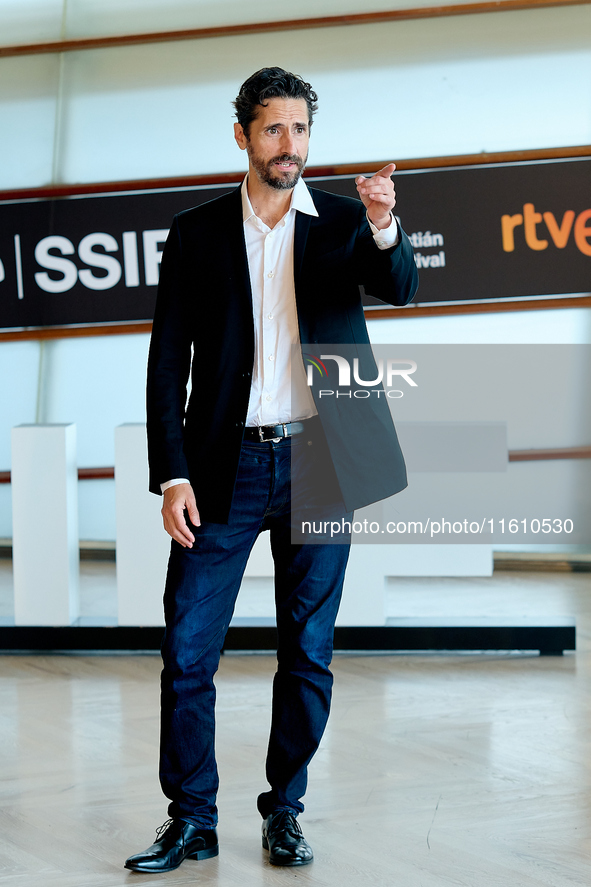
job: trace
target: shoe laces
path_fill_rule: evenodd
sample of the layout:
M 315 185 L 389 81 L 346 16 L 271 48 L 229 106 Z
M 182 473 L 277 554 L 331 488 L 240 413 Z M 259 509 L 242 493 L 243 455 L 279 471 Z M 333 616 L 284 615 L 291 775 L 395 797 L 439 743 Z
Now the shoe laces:
M 271 828 L 273 831 L 283 829 L 291 831 L 296 836 L 303 836 L 301 828 L 294 814 L 289 810 L 281 810 L 274 814 L 273 813 Z
M 156 834 L 157 842 L 161 838 L 165 831 L 173 824 L 174 820 L 170 818 L 160 826 L 156 830 Z

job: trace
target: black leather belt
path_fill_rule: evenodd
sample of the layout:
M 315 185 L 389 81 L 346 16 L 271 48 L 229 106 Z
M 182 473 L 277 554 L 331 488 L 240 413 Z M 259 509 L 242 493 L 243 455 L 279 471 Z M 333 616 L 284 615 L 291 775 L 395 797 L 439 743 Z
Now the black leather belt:
M 284 423 L 273 425 L 246 427 L 244 431 L 244 440 L 262 442 L 275 441 L 305 432 L 305 426 L 303 421 L 296 422 Z

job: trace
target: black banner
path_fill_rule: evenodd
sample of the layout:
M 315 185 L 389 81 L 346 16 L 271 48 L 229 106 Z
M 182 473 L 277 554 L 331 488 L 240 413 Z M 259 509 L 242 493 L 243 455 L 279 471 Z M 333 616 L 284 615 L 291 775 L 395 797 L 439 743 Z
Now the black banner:
M 412 239 L 421 285 L 415 302 L 469 301 L 587 293 L 591 290 L 591 159 L 575 159 L 395 173 L 398 207 L 404 228 Z M 230 186 L 200 186 L 187 188 L 0 203 L 0 328 L 149 320 L 153 313 L 161 252 L 174 213 L 202 203 L 230 190 Z M 310 184 L 332 192 L 356 196 L 353 177 L 310 179 Z M 367 293 L 367 305 L 376 302 Z

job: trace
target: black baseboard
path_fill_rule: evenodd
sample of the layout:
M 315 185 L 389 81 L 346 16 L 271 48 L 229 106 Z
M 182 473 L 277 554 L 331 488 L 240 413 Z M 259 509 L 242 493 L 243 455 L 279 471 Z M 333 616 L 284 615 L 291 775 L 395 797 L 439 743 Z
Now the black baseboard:
M 541 655 L 560 655 L 566 650 L 576 650 L 576 628 L 571 620 L 554 620 L 548 624 L 530 625 L 458 624 L 437 624 L 436 620 L 407 620 L 397 625 L 358 627 L 336 627 L 334 649 L 340 651 L 396 652 L 401 651 L 539 651 Z M 0 651 L 10 652 L 87 651 L 159 651 L 163 633 L 162 627 L 85 626 L 39 627 L 33 626 L 0 626 Z M 274 626 L 237 626 L 229 628 L 224 648 L 228 651 L 272 651 L 276 649 L 276 630 Z

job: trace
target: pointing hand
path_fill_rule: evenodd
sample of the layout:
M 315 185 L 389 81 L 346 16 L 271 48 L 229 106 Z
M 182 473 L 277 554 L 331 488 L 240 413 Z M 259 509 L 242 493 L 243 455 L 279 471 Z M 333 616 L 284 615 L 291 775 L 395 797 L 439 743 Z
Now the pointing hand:
M 355 180 L 359 196 L 367 210 L 368 216 L 373 224 L 379 229 L 388 227 L 391 220 L 391 211 L 396 203 L 394 185 L 391 176 L 396 168 L 395 163 L 389 163 L 381 169 L 370 178 L 359 176 Z

